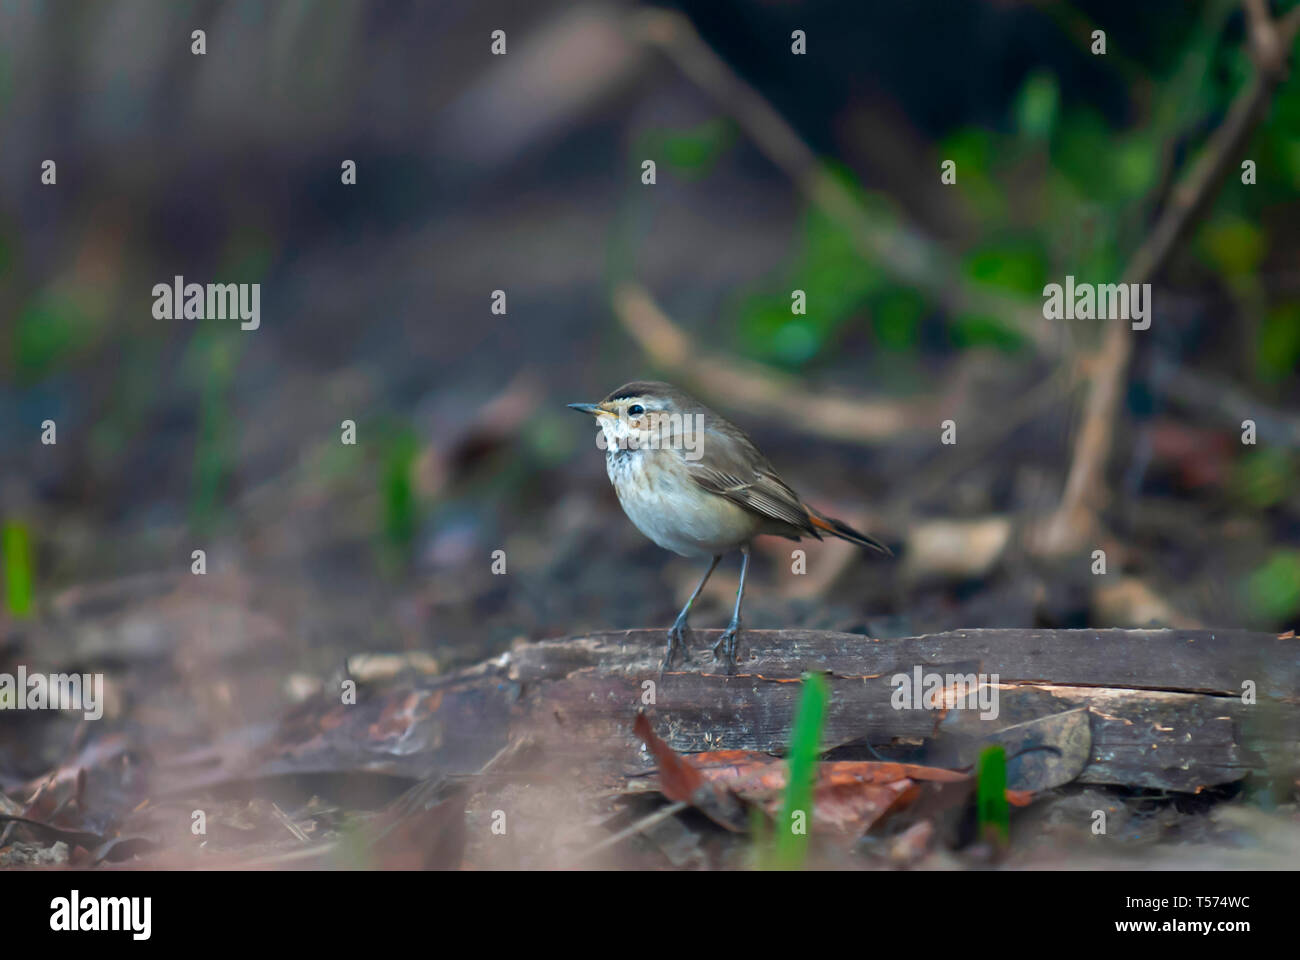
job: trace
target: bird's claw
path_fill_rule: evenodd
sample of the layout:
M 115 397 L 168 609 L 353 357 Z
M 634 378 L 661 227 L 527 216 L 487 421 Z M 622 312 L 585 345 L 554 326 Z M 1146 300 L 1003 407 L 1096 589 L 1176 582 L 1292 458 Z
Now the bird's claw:
M 737 639 L 739 631 L 739 623 L 733 622 L 721 635 L 713 648 L 715 661 L 724 660 L 726 673 L 730 675 L 734 672 L 737 661 Z
M 678 620 L 667 633 L 668 645 L 665 658 L 661 666 L 660 674 L 661 678 L 666 670 L 672 669 L 675 658 L 680 653 L 682 663 L 690 662 L 690 655 L 685 641 L 686 625 L 684 621 Z

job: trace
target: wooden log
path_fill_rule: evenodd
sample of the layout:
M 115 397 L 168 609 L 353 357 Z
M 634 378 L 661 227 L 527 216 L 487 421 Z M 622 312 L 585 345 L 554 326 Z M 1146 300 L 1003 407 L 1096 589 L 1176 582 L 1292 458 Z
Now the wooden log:
M 691 640 L 695 660 L 660 677 L 664 631 L 638 630 L 524 644 L 494 661 L 368 699 L 356 707 L 334 707 L 321 723 L 299 716 L 314 733 L 310 748 L 282 734 L 263 769 L 335 768 L 326 754 L 365 759 L 367 769 L 420 775 L 471 772 L 508 743 L 527 736 L 574 769 L 619 776 L 637 768 L 639 743 L 630 731 L 637 710 L 650 710 L 657 732 L 681 753 L 725 748 L 785 752 L 805 671 L 823 672 L 831 690 L 822 741 L 827 748 L 863 742 L 887 749 L 921 745 L 956 764 L 971 762 L 973 747 L 1000 738 L 1012 751 L 1037 743 L 1055 747 L 1019 771 L 1032 790 L 1070 780 L 1191 792 L 1240 779 L 1253 772 L 1291 777 L 1300 765 L 1300 640 L 1246 631 L 985 629 L 888 640 L 816 630 L 745 631 L 741 639 L 741 662 L 735 675 L 727 675 L 708 653 L 718 631 L 701 631 Z M 997 695 L 997 716 L 959 707 L 960 684 L 945 683 L 938 709 L 899 708 L 897 675 L 911 676 L 921 673 L 978 680 L 974 691 Z M 1071 711 L 1086 711 L 1087 726 L 1041 722 Z M 1257 703 L 1242 697 L 1253 685 Z
M 825 672 L 832 690 L 822 740 L 828 747 L 860 740 L 876 745 L 961 738 L 983 743 L 1007 726 L 1082 707 L 1087 708 L 1092 750 L 1079 781 L 1189 791 L 1240 779 L 1252 771 L 1294 770 L 1300 741 L 1300 640 L 1244 631 L 987 629 L 887 640 L 819 631 L 748 631 L 742 635 L 742 660 L 735 676 L 728 676 L 704 654 L 685 668 L 658 677 L 663 632 L 638 630 L 527 645 L 514 651 L 510 675 L 530 691 L 532 729 L 574 744 L 627 744 L 629 719 L 642 704 L 651 680 L 660 735 L 682 753 L 727 748 L 785 752 L 804 671 Z M 918 667 L 926 674 L 997 677 L 999 718 L 980 721 L 972 710 L 898 709 L 892 677 L 912 675 Z M 694 640 L 695 651 L 708 651 L 718 631 L 706 631 Z M 1258 703 L 1243 703 L 1243 685 L 1255 687 Z M 959 763 L 970 763 L 974 756 L 955 750 Z M 977 717 L 961 731 L 954 720 Z
M 911 670 L 914 665 L 980 661 L 985 672 L 997 672 L 1002 680 L 1206 693 L 1240 697 L 1245 678 L 1257 682 L 1261 696 L 1300 698 L 1300 639 L 1239 630 L 1126 630 L 973 629 L 882 641 L 857 634 L 799 630 L 755 630 L 742 632 L 740 677 L 777 680 L 796 678 L 806 669 L 849 678 Z M 598 633 L 579 638 L 522 646 L 514 652 L 515 674 L 522 679 L 563 672 L 599 661 L 606 672 L 629 669 L 657 673 L 665 638 L 661 629 Z M 707 653 L 720 631 L 697 632 L 693 645 L 697 656 L 686 672 L 719 675 Z

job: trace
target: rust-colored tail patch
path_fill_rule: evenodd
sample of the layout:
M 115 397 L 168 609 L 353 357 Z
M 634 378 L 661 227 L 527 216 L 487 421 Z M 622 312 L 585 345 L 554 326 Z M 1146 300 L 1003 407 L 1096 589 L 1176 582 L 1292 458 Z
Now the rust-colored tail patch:
M 817 530 L 824 531 L 832 535 L 888 556 L 893 556 L 892 552 L 888 547 L 871 537 L 861 533 L 841 521 L 831 518 L 822 516 L 809 509 L 809 523 Z

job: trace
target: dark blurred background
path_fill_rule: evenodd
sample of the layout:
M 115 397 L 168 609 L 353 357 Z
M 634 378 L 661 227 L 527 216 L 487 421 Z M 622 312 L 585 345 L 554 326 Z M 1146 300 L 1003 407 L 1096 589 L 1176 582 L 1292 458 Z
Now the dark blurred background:
M 160 713 L 198 704 L 192 723 L 224 726 L 279 709 L 361 650 L 428 651 L 441 670 L 506 650 L 514 640 L 669 623 L 700 569 L 649 544 L 618 511 L 590 423 L 565 409 L 639 376 L 675 380 L 746 428 L 808 501 L 886 539 L 900 556 L 886 563 L 839 544 L 773 542 L 759 555 L 745 606 L 749 627 L 825 626 L 895 636 L 957 627 L 1193 624 L 1288 629 L 1300 613 L 1300 298 L 1300 82 L 1282 82 L 1243 155 L 1257 162 L 1257 184 L 1243 186 L 1236 166 L 1157 277 L 1152 329 L 1134 334 L 1095 537 L 1068 550 L 1030 550 L 1030 531 L 1061 502 L 1102 322 L 1042 320 L 1042 286 L 1066 279 L 1115 283 L 1253 72 L 1237 2 L 937 0 L 873 4 L 760 0 L 651 7 L 626 3 L 110 2 L 0 5 L 0 458 L 7 635 L 59 662 L 100 664 L 153 656 L 170 664 L 148 702 Z M 189 282 L 261 283 L 261 329 L 243 332 L 235 321 L 155 320 L 152 287 L 179 274 Z M 724 623 L 738 574 L 728 560 L 692 615 L 697 628 Z M 191 577 L 192 550 L 206 550 L 208 578 Z M 1244 418 L 1258 421 L 1258 444 L 1240 442 Z M 507 55 L 491 56 L 492 30 L 506 31 Z M 791 573 L 795 546 L 807 549 L 807 574 Z M 340 443 L 342 420 L 356 421 L 357 444 Z M 57 184 L 40 183 L 44 160 L 57 161 Z M 57 444 L 41 444 L 42 421 L 56 421 Z M 807 292 L 807 314 L 790 312 L 794 289 Z M 793 30 L 806 31 L 807 54 L 791 53 Z M 1105 30 L 1106 55 L 1092 54 L 1092 30 Z M 192 30 L 206 31 L 206 54 L 192 54 Z M 506 315 L 491 313 L 493 290 L 506 292 Z M 941 183 L 943 161 L 956 162 L 956 184 Z M 958 443 L 939 443 L 949 418 Z

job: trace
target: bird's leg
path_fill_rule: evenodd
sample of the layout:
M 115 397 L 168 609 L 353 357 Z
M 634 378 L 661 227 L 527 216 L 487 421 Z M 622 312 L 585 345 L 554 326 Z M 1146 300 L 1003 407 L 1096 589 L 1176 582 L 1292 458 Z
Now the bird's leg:
M 663 671 L 672 668 L 675 654 L 680 651 L 683 661 L 689 660 L 689 655 L 685 641 L 685 631 L 687 627 L 687 618 L 689 611 L 721 559 L 721 554 L 713 557 L 712 563 L 678 615 L 673 625 L 668 632 L 668 645 L 666 657 L 661 668 L 661 677 Z
M 736 656 L 737 636 L 740 628 L 741 616 L 741 606 L 750 554 L 750 547 L 746 544 L 742 548 L 742 565 L 739 584 L 734 611 L 730 623 L 713 648 L 715 659 L 719 659 L 719 649 L 721 648 L 726 661 L 726 670 L 728 674 L 733 673 L 736 662 Z

